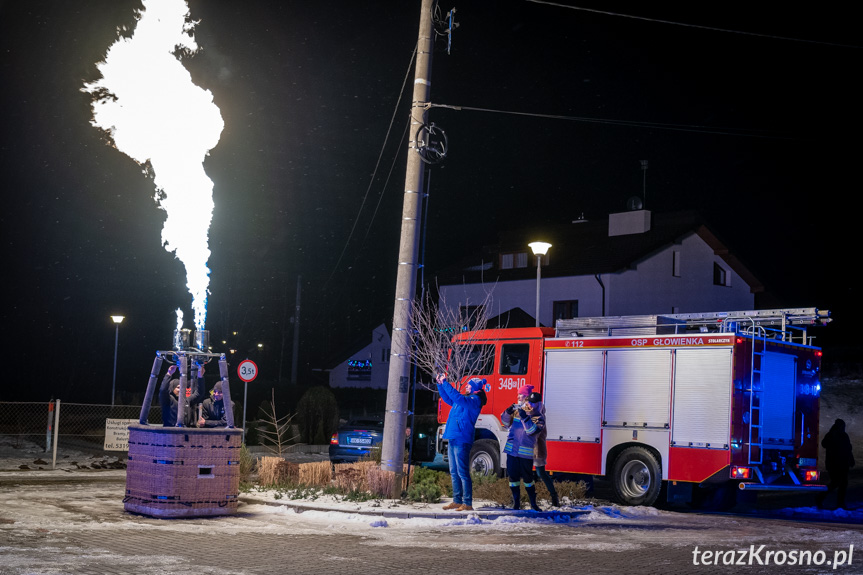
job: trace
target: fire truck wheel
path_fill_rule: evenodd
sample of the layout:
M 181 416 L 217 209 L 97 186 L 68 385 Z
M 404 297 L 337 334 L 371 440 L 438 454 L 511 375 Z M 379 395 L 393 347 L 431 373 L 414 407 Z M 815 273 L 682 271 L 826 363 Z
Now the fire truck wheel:
M 470 455 L 470 467 L 471 471 L 484 476 L 495 474 L 496 475 L 500 473 L 499 452 L 498 447 L 495 441 L 488 439 L 479 439 L 473 445 Z
M 614 460 L 612 480 L 615 496 L 622 503 L 628 505 L 651 505 L 657 500 L 661 487 L 661 471 L 659 463 L 655 456 L 645 448 L 635 446 L 626 449 Z

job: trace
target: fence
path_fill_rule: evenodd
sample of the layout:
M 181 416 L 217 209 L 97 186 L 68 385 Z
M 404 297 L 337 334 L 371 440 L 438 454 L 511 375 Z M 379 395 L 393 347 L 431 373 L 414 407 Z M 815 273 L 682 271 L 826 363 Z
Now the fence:
M 105 450 L 106 422 L 110 419 L 138 421 L 141 414 L 141 406 L 130 406 L 65 403 L 57 400 L 53 402 L 0 402 L 0 435 L 11 448 L 31 447 L 44 448 L 44 452 L 52 454 L 52 469 L 56 468 L 58 444 L 62 443 L 63 448 L 93 455 L 116 455 L 124 450 Z M 157 406 L 149 408 L 148 423 L 161 425 L 161 409 Z

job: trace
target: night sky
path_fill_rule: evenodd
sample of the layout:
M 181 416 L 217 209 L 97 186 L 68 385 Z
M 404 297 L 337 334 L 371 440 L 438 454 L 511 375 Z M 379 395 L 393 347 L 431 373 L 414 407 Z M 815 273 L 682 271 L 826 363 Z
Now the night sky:
M 647 160 L 646 207 L 656 212 L 697 209 L 738 257 L 788 306 L 814 306 L 834 310 L 835 324 L 825 329 L 823 343 L 843 347 L 839 334 L 853 332 L 857 293 L 860 208 L 861 44 L 856 15 L 841 8 L 771 9 L 729 4 L 659 7 L 627 2 L 575 3 L 615 15 L 524 1 L 463 0 L 440 8 L 457 8 L 452 50 L 434 55 L 431 94 L 433 103 L 477 110 L 434 108 L 429 117 L 449 136 L 450 158 L 431 170 L 425 280 L 437 270 L 495 240 L 500 231 L 595 218 L 625 209 L 626 198 L 644 195 L 640 160 Z M 407 143 L 402 140 L 407 123 L 420 2 L 194 0 L 189 3 L 201 52 L 186 63 L 196 83 L 212 91 L 226 126 L 204 167 L 215 184 L 208 328 L 213 342 L 258 360 L 265 382 L 289 377 L 297 279 L 302 278 L 300 373 L 304 381 L 352 342 L 392 315 Z M 155 350 L 168 348 L 178 305 L 191 317 L 183 266 L 159 245 L 164 214 L 153 201 L 154 185 L 135 162 L 115 149 L 90 124 L 89 96 L 81 92 L 122 25 L 133 26 L 134 0 L 0 2 L 0 72 L 3 80 L 1 161 L 4 208 L 0 214 L 5 275 L 2 314 L 4 349 L 18 381 L 4 384 L 0 399 L 110 402 L 115 330 L 109 314 L 127 315 L 120 329 L 118 392 L 143 391 Z

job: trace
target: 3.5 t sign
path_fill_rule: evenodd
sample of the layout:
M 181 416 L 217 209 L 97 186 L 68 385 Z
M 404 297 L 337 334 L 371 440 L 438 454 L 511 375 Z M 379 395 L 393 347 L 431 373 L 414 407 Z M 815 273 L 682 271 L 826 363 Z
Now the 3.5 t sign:
M 239 364 L 237 372 L 240 379 L 243 381 L 248 383 L 256 378 L 258 371 L 257 365 L 253 361 L 246 359 Z

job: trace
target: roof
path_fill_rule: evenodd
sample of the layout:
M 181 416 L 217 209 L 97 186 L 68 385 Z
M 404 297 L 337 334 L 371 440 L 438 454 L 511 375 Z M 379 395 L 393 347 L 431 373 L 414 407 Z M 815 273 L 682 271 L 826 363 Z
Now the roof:
M 443 270 L 438 276 L 439 285 L 532 279 L 536 277 L 535 261 L 530 253 L 531 262 L 526 268 L 498 269 L 498 256 L 502 253 L 524 251 L 530 241 L 547 241 L 553 246 L 549 252 L 550 265 L 542 269 L 542 278 L 618 273 L 632 268 L 639 262 L 662 249 L 676 244 L 691 234 L 696 234 L 732 269 L 746 281 L 753 293 L 764 291 L 763 285 L 726 246 L 695 211 L 651 214 L 650 231 L 609 237 L 609 219 L 595 220 L 556 226 L 545 226 L 540 229 L 524 229 L 502 232 L 496 244 L 484 246 L 481 252 Z

